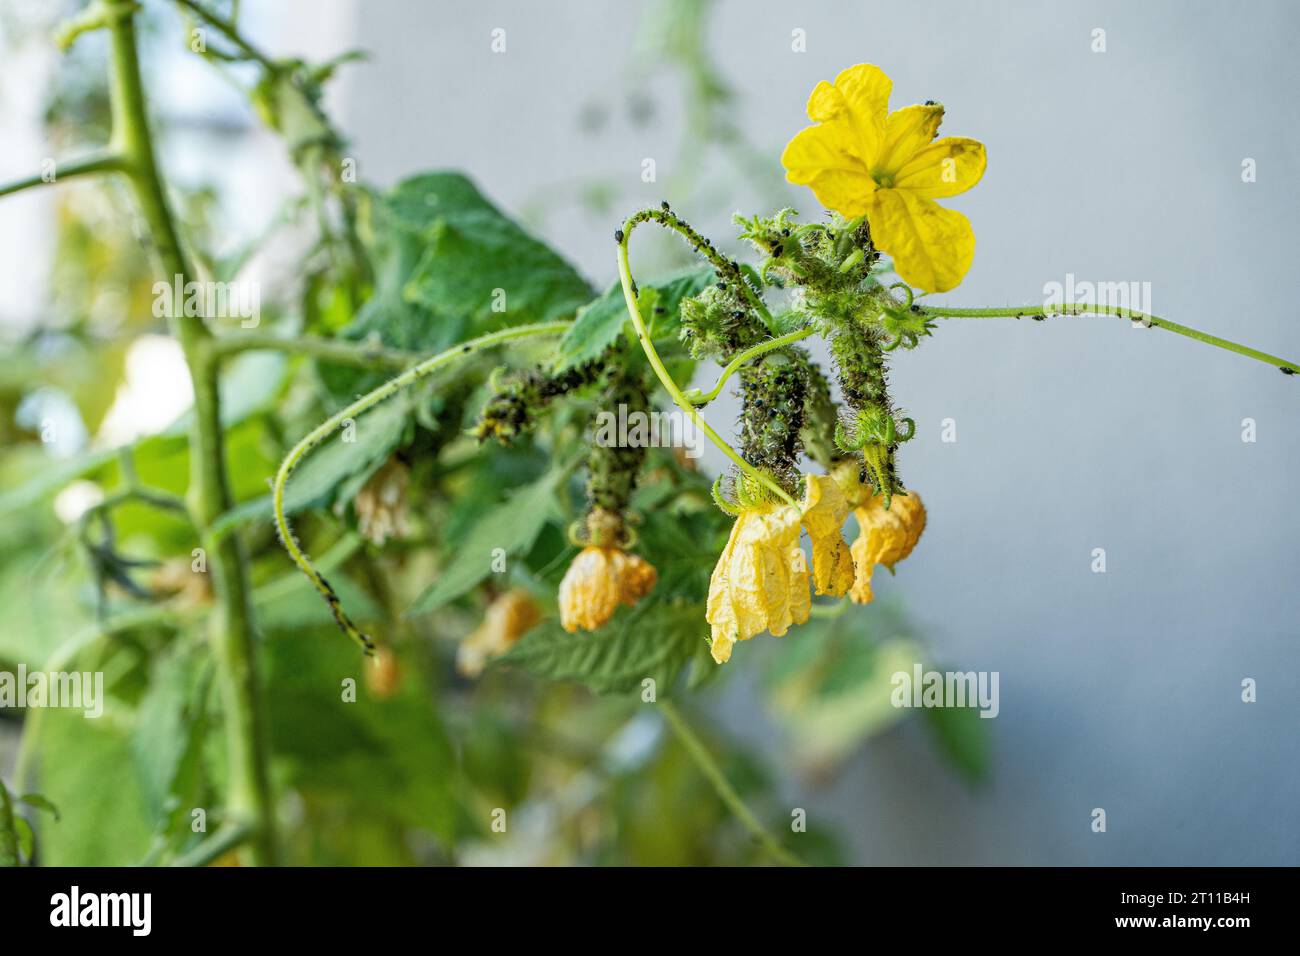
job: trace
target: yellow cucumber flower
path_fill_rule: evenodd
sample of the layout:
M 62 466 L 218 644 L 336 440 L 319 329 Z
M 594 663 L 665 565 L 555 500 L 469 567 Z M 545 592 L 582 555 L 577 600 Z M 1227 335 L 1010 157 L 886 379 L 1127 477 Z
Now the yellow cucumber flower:
M 484 618 L 479 627 L 461 642 L 457 655 L 457 670 L 466 677 L 478 677 L 489 661 L 507 652 L 541 617 L 541 610 L 528 592 L 521 589 L 513 589 L 499 596 L 489 605 Z
M 822 81 L 812 92 L 807 105 L 808 118 L 819 124 L 800 131 L 787 146 L 782 157 L 789 182 L 810 186 L 820 202 L 850 219 L 866 215 L 875 247 L 891 255 L 896 273 L 909 284 L 929 292 L 945 292 L 958 285 L 972 263 L 976 239 L 966 216 L 938 205 L 934 200 L 954 196 L 971 188 L 981 179 L 987 162 L 984 145 L 970 138 L 951 137 L 935 140 L 945 109 L 939 104 L 913 105 L 888 113 L 892 82 L 876 65 L 860 64 L 841 71 L 833 84 Z
M 572 562 L 559 587 L 559 603 L 562 627 L 571 633 L 581 629 L 595 631 L 611 618 L 621 603 L 632 607 L 653 588 L 657 580 L 656 569 L 642 558 L 616 547 L 600 547 L 586 546 Z
M 837 482 L 829 475 L 806 475 L 804 500 L 802 504 L 802 521 L 810 536 L 813 559 L 813 583 L 817 595 L 830 594 L 840 598 L 850 589 L 855 579 L 854 563 L 849 546 L 844 539 L 841 530 L 851 508 L 850 502 Z
M 892 571 L 893 566 L 911 553 L 925 527 L 927 514 L 919 496 L 914 491 L 906 494 L 895 493 L 887 510 L 882 495 L 874 495 L 853 511 L 860 525 L 860 535 L 853 543 L 851 549 L 856 571 L 855 581 L 849 593 L 852 601 L 861 604 L 869 603 L 874 598 L 871 584 L 874 567 L 881 563 Z
M 706 619 L 712 628 L 711 649 L 713 658 L 718 664 L 729 660 L 735 642 L 749 639 L 765 630 L 778 637 L 784 635 L 792 624 L 802 624 L 808 619 L 811 606 L 807 566 L 799 541 L 802 516 L 799 507 L 768 503 L 741 509 L 712 575 L 707 602 Z

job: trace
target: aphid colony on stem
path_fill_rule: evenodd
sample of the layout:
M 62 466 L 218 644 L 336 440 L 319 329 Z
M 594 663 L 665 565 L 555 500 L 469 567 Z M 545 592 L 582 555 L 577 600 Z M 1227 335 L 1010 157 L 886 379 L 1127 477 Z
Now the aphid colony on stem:
M 870 602 L 874 565 L 891 566 L 908 555 L 924 527 L 925 513 L 918 497 L 905 491 L 894 464 L 896 449 L 914 433 L 911 423 L 900 419 L 888 392 L 885 356 L 894 347 L 912 348 L 931 330 L 929 321 L 892 297 L 878 281 L 879 258 L 866 223 L 834 215 L 828 223 L 799 226 L 788 209 L 768 218 L 739 219 L 743 237 L 767 257 L 757 273 L 723 257 L 666 205 L 635 214 L 615 236 L 622 247 L 638 224 L 651 221 L 677 232 L 716 267 L 718 281 L 681 303 L 681 344 L 693 359 L 728 366 L 740 355 L 755 354 L 738 368 L 741 399 L 738 466 L 714 485 L 717 505 L 737 519 L 710 584 L 706 614 L 715 661 L 729 660 L 733 644 L 767 630 L 778 636 L 809 617 L 812 592 Z M 655 570 L 635 555 L 628 508 L 646 450 L 593 444 L 587 460 L 589 510 L 570 535 L 582 549 L 560 587 L 560 613 L 565 629 L 597 630 L 621 604 L 634 604 L 654 587 Z M 601 407 L 647 408 L 649 400 L 645 365 L 620 342 L 587 367 L 554 376 L 535 369 L 508 376 L 488 404 L 476 433 L 508 442 L 556 397 L 598 383 Z M 802 347 L 778 339 L 819 331 L 830 339 L 845 407 L 834 401 L 829 378 Z M 763 284 L 797 290 L 793 309 L 774 317 L 759 294 Z M 862 533 L 851 549 L 840 530 L 851 510 L 857 513 Z M 798 463 L 805 453 L 824 473 L 802 476 Z M 812 541 L 811 573 L 799 542 L 804 529 Z M 651 352 L 649 338 L 639 329 L 640 343 Z

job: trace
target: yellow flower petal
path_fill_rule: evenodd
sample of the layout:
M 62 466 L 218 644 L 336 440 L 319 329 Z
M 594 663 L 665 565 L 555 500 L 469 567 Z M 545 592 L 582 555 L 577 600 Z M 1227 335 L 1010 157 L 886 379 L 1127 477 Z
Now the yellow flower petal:
M 832 84 L 824 80 L 819 82 L 812 92 L 807 103 L 806 110 L 809 119 L 817 123 L 829 122 L 844 115 L 848 108 L 842 92 Z
M 529 593 L 521 589 L 514 589 L 503 594 L 491 603 L 480 626 L 460 643 L 457 655 L 457 670 L 467 677 L 477 677 L 489 661 L 507 652 L 525 632 L 541 619 L 541 611 Z
M 883 564 L 891 570 L 896 563 L 906 558 L 914 548 L 926 524 L 926 512 L 918 494 L 910 491 L 907 495 L 895 494 L 888 509 L 884 507 L 883 496 L 876 495 L 854 511 L 860 526 L 861 533 L 851 547 L 856 573 L 850 597 L 855 603 L 868 604 L 873 598 L 871 583 L 875 565 Z
M 627 606 L 633 606 L 651 591 L 657 582 L 657 571 L 651 564 L 638 555 L 617 549 L 613 558 L 614 571 L 618 581 L 620 601 Z
M 986 166 L 986 153 L 984 145 L 976 140 L 963 137 L 945 137 L 918 152 L 899 169 L 894 178 L 894 188 L 908 191 L 924 199 L 944 198 L 960 194 L 976 185 L 983 176 Z
M 727 544 L 719 558 L 710 582 L 706 618 L 712 629 L 712 655 L 719 664 L 728 660 L 735 641 L 746 640 L 766 630 L 777 636 L 784 634 L 791 625 L 806 622 L 810 609 L 807 570 L 798 543 L 801 516 L 798 508 L 786 505 L 762 510 L 745 510 L 737 517 Z
M 822 81 L 813 91 L 808 101 L 807 112 L 811 121 L 836 125 L 849 141 L 850 152 L 869 166 L 873 163 L 882 143 L 892 81 L 880 68 L 870 64 L 858 64 L 840 72 L 833 85 Z
M 841 533 L 841 529 L 850 509 L 850 503 L 836 481 L 830 475 L 807 475 L 804 500 L 802 504 L 803 522 L 812 542 L 814 587 L 818 595 L 831 594 L 837 597 L 843 596 L 854 583 L 854 565 L 850 550 Z
M 823 81 L 812 91 L 806 108 L 810 119 L 822 125 L 803 130 L 793 138 L 781 157 L 789 182 L 811 186 L 821 202 L 850 216 L 865 213 L 865 200 L 877 187 L 870 173 L 884 140 L 887 109 L 892 82 L 877 66 L 861 64 L 842 71 L 833 85 Z
M 729 662 L 735 642 L 733 638 L 727 634 L 715 631 L 710 646 L 711 655 L 716 664 L 721 664 Z
M 911 285 L 929 292 L 945 292 L 958 285 L 973 261 L 975 238 L 969 221 L 962 213 L 946 209 L 907 190 L 882 189 L 874 193 L 872 207 L 868 214 L 874 243 L 890 255 L 899 276 Z
M 632 606 L 653 588 L 657 578 L 654 567 L 637 555 L 627 553 L 618 548 L 587 546 L 573 560 L 560 585 L 558 598 L 562 627 L 571 634 L 579 629 L 594 631 L 610 619 L 620 604 Z
M 833 127 L 826 125 L 807 127 L 798 133 L 784 149 L 781 160 L 787 171 L 787 181 L 804 186 L 812 183 L 817 177 L 829 172 L 840 172 L 870 179 L 862 162 L 848 152 L 846 140 Z
M 892 178 L 904 164 L 933 141 L 943 118 L 944 110 L 942 104 L 907 106 L 890 114 L 885 122 L 884 143 L 876 165 Z
M 791 140 L 782 155 L 782 163 L 787 171 L 787 180 L 792 183 L 810 186 L 820 202 L 829 208 L 837 209 L 850 216 L 864 214 L 877 187 L 863 162 L 847 151 L 848 141 L 835 125 L 822 125 L 804 129 Z
M 789 576 L 787 592 L 789 599 L 787 607 L 788 613 L 788 624 L 782 627 L 780 631 L 771 630 L 772 635 L 782 637 L 790 625 L 798 625 L 808 622 L 811 610 L 811 596 L 808 584 L 807 567 L 804 555 L 797 543 L 788 550 L 786 565 L 789 570 Z

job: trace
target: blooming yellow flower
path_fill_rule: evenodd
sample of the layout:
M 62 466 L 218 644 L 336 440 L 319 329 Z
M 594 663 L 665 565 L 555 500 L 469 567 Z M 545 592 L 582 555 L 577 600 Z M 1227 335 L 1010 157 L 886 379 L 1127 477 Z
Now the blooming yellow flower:
M 808 619 L 811 606 L 807 566 L 799 541 L 802 514 L 796 506 L 771 503 L 741 510 L 711 578 L 705 618 L 712 627 L 711 653 L 717 664 L 729 660 L 735 642 L 748 639 L 766 630 L 778 637 L 784 635 L 791 625 L 804 623 Z
M 892 571 L 894 565 L 910 554 L 924 529 L 926 522 L 926 513 L 919 496 L 914 492 L 892 495 L 890 507 L 886 509 L 881 494 L 871 497 L 853 511 L 860 525 L 860 535 L 853 543 L 851 549 L 856 571 L 855 581 L 850 592 L 850 599 L 859 604 L 869 603 L 873 597 L 871 583 L 874 566 L 881 563 Z
M 497 597 L 489 606 L 481 625 L 460 643 L 457 655 L 457 670 L 467 677 L 476 677 L 482 672 L 488 661 L 505 653 L 541 618 L 541 611 L 529 593 L 521 589 L 513 589 Z
M 970 138 L 951 137 L 935 140 L 945 109 L 938 104 L 913 105 L 888 113 L 892 82 L 876 65 L 860 64 L 842 71 L 833 84 L 821 81 L 811 94 L 807 106 L 808 117 L 817 124 L 796 134 L 781 156 L 790 182 L 810 186 L 821 203 L 849 218 L 866 215 L 876 247 L 891 255 L 896 272 L 909 284 L 930 292 L 946 292 L 958 285 L 971 264 L 976 242 L 966 216 L 940 206 L 933 200 L 957 195 L 975 186 L 987 166 L 984 145 Z
M 589 631 L 596 630 L 612 617 L 620 604 L 633 606 L 653 588 L 657 580 L 656 569 L 639 556 L 615 547 L 588 546 L 583 549 L 573 561 L 560 585 L 559 602 L 562 627 L 571 634 L 580 628 Z
M 837 482 L 830 475 L 806 475 L 805 494 L 802 506 L 802 520 L 812 543 L 814 588 L 818 595 L 830 594 L 840 598 L 851 588 L 855 578 L 854 565 L 849 546 L 842 536 L 841 529 L 852 505 Z

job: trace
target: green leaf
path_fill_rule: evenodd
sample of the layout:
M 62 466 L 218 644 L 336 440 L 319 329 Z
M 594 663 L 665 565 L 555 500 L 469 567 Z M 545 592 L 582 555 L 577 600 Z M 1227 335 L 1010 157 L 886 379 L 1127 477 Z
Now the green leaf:
M 85 605 L 84 580 L 69 574 L 39 573 L 26 563 L 16 561 L 0 566 L 0 606 L 4 609 L 5 627 L 0 630 L 0 665 L 25 663 L 32 669 L 42 666 L 55 650 L 76 634 L 94 633 L 96 629 Z M 0 533 L 0 547 L 16 550 L 19 542 Z
M 307 626 L 333 623 L 330 607 L 321 600 L 320 595 L 304 576 L 296 575 L 291 586 L 257 608 L 259 626 L 267 631 L 288 631 Z M 342 572 L 331 572 L 328 579 L 353 620 L 361 622 L 382 620 L 384 614 L 372 597 Z
M 29 822 L 21 817 L 15 817 L 14 821 L 16 838 L 17 838 L 20 859 L 30 862 L 33 858 L 35 849 L 35 834 Z
M 300 150 L 310 145 L 333 142 L 333 135 L 316 105 L 290 72 L 267 73 L 254 88 L 251 95 L 253 104 L 264 121 L 282 136 L 291 154 L 296 156 Z
M 386 204 L 401 228 L 420 234 L 426 233 L 441 221 L 468 214 L 497 212 L 495 208 L 479 191 L 470 179 L 461 173 L 450 171 L 441 171 L 414 175 L 400 182 L 385 197 Z
M 854 752 L 864 741 L 903 719 L 909 711 L 894 707 L 891 701 L 892 675 L 899 670 L 910 670 L 913 662 L 922 659 L 922 647 L 908 639 L 871 640 L 869 632 L 879 633 L 890 616 L 873 607 L 870 611 L 854 609 L 839 618 L 815 620 L 803 626 L 797 640 L 782 642 L 772 656 L 765 679 L 772 708 L 788 731 L 798 761 L 810 768 L 826 772 Z
M 448 561 L 442 575 L 409 607 L 408 616 L 430 612 L 464 594 L 491 572 L 495 549 L 502 549 L 507 556 L 527 552 L 553 512 L 553 497 L 557 484 L 568 471 L 563 467 L 548 473 L 536 482 L 517 491 L 509 500 L 486 513 L 473 528 Z
M 186 772 L 194 770 L 202 747 L 206 725 L 204 705 L 208 681 L 202 678 L 197 654 L 190 648 L 177 646 L 154 662 L 147 689 L 138 706 L 136 724 L 131 740 L 131 748 L 146 805 L 155 819 L 162 820 L 177 802 L 189 795 L 191 806 L 198 782 L 195 774 Z
M 21 802 L 34 808 L 51 814 L 56 822 L 60 819 L 60 814 L 56 806 L 42 795 L 33 793 L 22 796 L 19 798 Z
M 148 811 L 132 756 L 129 733 L 132 717 L 109 696 L 102 718 L 88 720 L 78 711 L 48 709 L 42 712 L 40 731 L 36 741 L 41 790 L 48 798 L 67 810 L 60 822 L 39 824 L 43 864 L 53 866 L 132 866 L 144 856 L 154 830 L 154 820 Z
M 32 478 L 0 495 L 0 516 L 23 510 L 52 496 L 70 482 L 88 475 L 115 459 L 118 453 L 117 449 L 105 449 L 80 454 L 66 459 L 48 458 L 48 464 L 42 463 Z
M 991 766 L 991 747 L 988 721 L 980 716 L 980 709 L 972 706 L 962 707 L 947 706 L 924 708 L 926 724 L 930 730 L 941 752 L 968 782 L 979 783 L 987 779 Z
M 0 867 L 15 867 L 21 865 L 20 839 L 16 828 L 15 817 L 12 811 L 12 805 L 9 794 L 2 779 L 0 782 Z
M 615 283 L 602 295 L 579 310 L 572 326 L 567 330 L 560 343 L 556 371 L 561 371 L 584 364 L 597 358 L 619 337 L 624 324 L 629 318 L 621 284 Z
M 502 317 L 508 325 L 557 319 L 571 314 L 593 296 L 589 285 L 568 262 L 496 209 L 467 178 L 458 173 L 442 172 L 419 175 L 400 183 L 390 198 L 390 207 L 406 227 L 422 235 L 425 251 L 406 287 L 406 298 L 441 316 L 467 316 L 478 328 L 499 324 Z
M 368 691 L 363 669 L 374 665 L 345 642 L 323 638 L 321 629 L 282 634 L 266 644 L 268 683 L 275 691 L 269 701 L 272 746 L 277 765 L 290 784 L 306 792 L 313 803 L 326 797 L 348 803 L 345 820 L 395 819 L 448 839 L 457 816 L 455 755 L 428 687 L 408 660 L 402 666 L 411 669 L 396 696 L 381 701 Z M 344 680 L 355 681 L 355 695 L 344 696 Z
M 343 441 L 347 432 L 337 432 L 311 452 L 286 483 L 284 502 L 286 515 L 327 503 L 340 485 L 357 474 L 371 472 L 379 467 L 404 438 L 410 412 L 409 403 L 399 395 L 382 403 L 355 421 L 354 430 L 355 441 Z M 221 535 L 244 523 L 270 520 L 273 513 L 272 495 L 268 494 L 240 504 L 221 516 L 213 525 L 213 532 Z
M 617 694 L 639 691 L 645 678 L 654 679 L 657 696 L 670 696 L 684 667 L 697 655 L 707 633 L 702 605 L 656 605 L 652 596 L 633 610 L 620 609 L 612 620 L 594 633 L 568 633 L 553 621 L 526 634 L 497 664 L 516 666 L 549 680 L 569 680 L 581 682 L 598 694 Z
M 618 337 L 630 319 L 620 283 L 615 283 L 601 296 L 582 309 L 560 343 L 557 372 L 583 364 L 600 356 Z M 675 334 L 680 325 L 679 309 L 681 301 L 700 292 L 714 280 L 712 269 L 696 267 L 681 271 L 657 281 L 638 285 L 638 302 L 644 318 L 649 324 L 652 336 L 656 339 Z
M 465 316 L 439 315 L 405 298 L 404 291 L 426 250 L 423 230 L 403 225 L 404 220 L 392 197 L 374 196 L 363 208 L 368 239 L 367 250 L 375 280 L 374 291 L 350 322 L 339 331 L 338 338 L 351 341 L 375 341 L 389 348 L 432 354 L 449 347 L 463 336 L 466 326 Z M 317 362 L 318 374 L 339 406 L 379 385 L 392 376 L 391 372 L 369 371 Z

